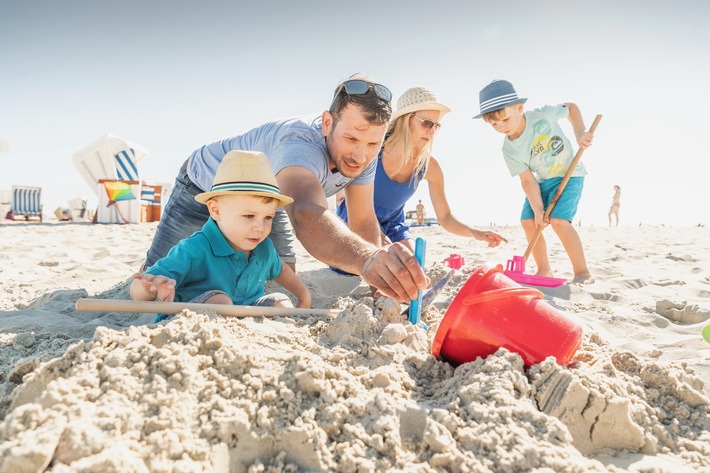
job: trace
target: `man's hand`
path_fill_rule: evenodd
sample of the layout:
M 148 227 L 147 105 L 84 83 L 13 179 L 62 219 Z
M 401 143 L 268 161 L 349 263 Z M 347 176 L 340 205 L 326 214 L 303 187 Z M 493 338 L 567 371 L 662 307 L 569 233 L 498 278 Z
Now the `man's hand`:
M 400 303 L 417 298 L 419 290 L 423 290 L 429 285 L 430 281 L 412 253 L 402 243 L 395 243 L 384 248 L 380 248 L 371 254 L 366 260 L 361 273 L 365 282 L 376 287 L 382 294 L 397 299 Z

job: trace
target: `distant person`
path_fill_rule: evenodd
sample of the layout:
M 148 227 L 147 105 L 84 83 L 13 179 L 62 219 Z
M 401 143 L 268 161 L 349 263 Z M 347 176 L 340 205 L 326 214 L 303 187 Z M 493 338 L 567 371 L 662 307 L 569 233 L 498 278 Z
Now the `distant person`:
M 283 263 L 268 236 L 271 230 L 276 209 L 294 202 L 291 198 L 281 194 L 268 159 L 262 152 L 231 151 L 221 160 L 211 191 L 198 194 L 194 199 L 208 209 L 210 216 L 200 231 L 181 241 L 166 255 L 141 274 L 136 274 L 130 288 L 131 297 L 135 300 L 153 300 L 217 304 L 293 307 L 291 300 L 283 293 L 264 294 L 266 280 L 273 280 L 296 296 L 299 308 L 309 308 L 311 304 L 310 292 L 289 266 Z M 156 323 L 169 316 L 159 313 Z
M 182 166 L 146 257 L 146 265 L 150 266 L 165 255 L 179 241 L 199 229 L 210 216 L 205 206 L 195 202 L 194 196 L 210 188 L 217 169 L 225 154 L 234 150 L 260 151 L 268 156 L 281 191 L 294 198 L 295 203 L 276 213 L 270 237 L 282 260 L 295 269 L 296 260 L 294 244 L 295 236 L 312 256 L 327 264 L 336 264 L 354 274 L 360 274 L 369 285 L 377 287 L 382 293 L 402 301 L 417 297 L 418 290 L 426 288 L 428 280 L 409 247 L 399 244 L 382 247 L 372 199 L 375 163 L 392 112 L 391 93 L 388 88 L 362 75 L 355 75 L 337 85 L 329 108 L 318 115 L 269 122 L 237 136 L 223 139 L 197 148 Z M 350 230 L 330 210 L 327 198 L 344 189 L 357 223 Z M 281 90 L 286 94 L 298 93 L 292 88 Z
M 495 130 L 505 135 L 502 149 L 505 161 L 512 176 L 519 176 L 526 197 L 521 214 L 521 223 L 529 243 L 535 235 L 537 227 L 548 223 L 543 220 L 545 211 L 555 194 L 574 157 L 572 146 L 557 122 L 564 117 L 569 119 L 581 150 L 591 146 L 594 135 L 586 130 L 579 108 L 573 103 L 566 103 L 523 112 L 523 106 L 527 98 L 519 98 L 512 84 L 504 80 L 495 80 L 480 91 L 480 114 L 473 118 L 481 118 L 492 125 Z M 575 169 L 563 192 L 551 213 L 549 222 L 562 243 L 572 263 L 575 283 L 590 283 L 595 282 L 588 269 L 581 241 L 572 223 L 581 196 L 586 170 L 580 161 Z M 542 234 L 533 249 L 532 254 L 538 268 L 537 276 L 552 276 L 545 239 Z
M 620 206 L 620 186 L 616 185 L 614 187 L 615 192 L 613 198 L 612 204 L 610 208 L 608 216 L 609 222 L 609 226 L 613 225 L 612 224 L 612 215 L 615 216 L 616 223 L 615 226 L 618 226 L 619 222 L 619 216 L 618 214 Z
M 425 216 L 424 206 L 421 200 L 419 200 L 417 205 L 416 208 L 416 221 L 418 225 L 423 225 L 424 223 L 424 214 Z
M 486 242 L 490 248 L 508 240 L 493 232 L 477 230 L 459 221 L 452 213 L 445 194 L 444 177 L 440 163 L 430 154 L 434 138 L 441 125 L 441 118 L 451 110 L 439 102 L 435 92 L 423 87 L 413 87 L 404 92 L 397 102 L 397 109 L 390 122 L 383 146 L 378 155 L 374 189 L 374 207 L 382 232 L 383 245 L 389 242 L 402 242 L 413 252 L 415 240 L 405 219 L 404 206 L 416 191 L 421 181 L 427 180 L 430 198 L 439 224 L 448 232 Z M 337 214 L 353 228 L 357 221 L 352 210 L 350 196 L 338 206 Z M 424 207 L 420 200 L 417 209 L 417 223 L 424 224 Z M 362 187 L 355 183 L 349 188 L 358 189 Z

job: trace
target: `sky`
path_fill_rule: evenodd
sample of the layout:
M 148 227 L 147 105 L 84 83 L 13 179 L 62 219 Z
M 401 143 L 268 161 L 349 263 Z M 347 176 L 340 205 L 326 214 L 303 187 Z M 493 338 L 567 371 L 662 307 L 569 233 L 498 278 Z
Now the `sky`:
M 702 137 L 707 136 L 710 75 L 710 1 L 603 0 L 586 1 L 556 0 L 489 2 L 458 0 L 436 2 L 415 0 L 342 2 L 326 1 L 170 1 L 0 0 L 0 141 L 0 191 L 22 184 L 42 187 L 45 215 L 77 196 L 85 196 L 93 207 L 99 199 L 72 164 L 72 155 L 108 132 L 136 142 L 151 153 L 139 165 L 142 178 L 172 183 L 182 162 L 199 146 L 241 133 L 270 120 L 323 112 L 329 105 L 335 85 L 355 72 L 366 73 L 391 89 L 395 99 L 412 86 L 430 87 L 453 112 L 445 116 L 432 150 L 444 170 L 447 199 L 456 217 L 473 226 L 517 224 L 524 197 L 518 178 L 509 175 L 501 153 L 503 136 L 478 119 L 478 91 L 494 79 L 510 79 L 529 109 L 564 102 L 577 103 L 588 127 L 598 113 L 603 115 L 592 146 L 581 158 L 588 172 L 575 224 L 606 225 L 615 185 L 621 186 L 620 225 L 660 225 L 687 226 L 710 223 L 710 155 Z M 434 216 L 424 183 L 405 209 L 413 210 L 419 198 Z M 571 128 L 565 120 L 562 129 L 572 136 Z

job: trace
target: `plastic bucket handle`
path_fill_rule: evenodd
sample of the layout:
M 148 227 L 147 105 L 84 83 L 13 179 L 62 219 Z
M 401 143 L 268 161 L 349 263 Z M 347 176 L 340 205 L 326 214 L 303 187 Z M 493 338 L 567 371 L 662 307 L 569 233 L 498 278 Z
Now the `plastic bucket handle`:
M 485 291 L 475 295 L 466 296 L 462 301 L 462 305 L 467 306 L 493 301 L 511 296 L 531 296 L 537 299 L 544 299 L 544 294 L 540 291 L 534 288 L 522 287 L 510 287 L 508 288 L 503 288 Z

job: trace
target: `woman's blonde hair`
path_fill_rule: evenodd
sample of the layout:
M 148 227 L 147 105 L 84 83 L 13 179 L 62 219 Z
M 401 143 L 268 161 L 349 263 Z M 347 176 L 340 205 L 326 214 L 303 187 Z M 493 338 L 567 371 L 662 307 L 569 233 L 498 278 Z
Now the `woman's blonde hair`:
M 414 145 L 411 138 L 408 124 L 410 119 L 416 112 L 412 112 L 399 117 L 395 121 L 390 123 L 383 144 L 384 148 L 392 147 L 399 142 L 400 152 L 404 158 L 401 163 L 398 171 L 403 167 L 411 156 L 414 149 Z M 418 155 L 414 157 L 415 163 L 411 181 L 413 184 L 417 184 L 425 172 L 429 164 L 434 136 L 429 141 L 420 151 Z

